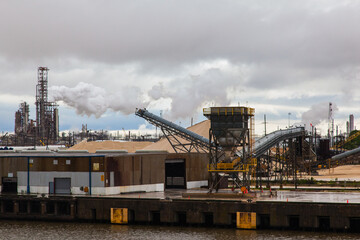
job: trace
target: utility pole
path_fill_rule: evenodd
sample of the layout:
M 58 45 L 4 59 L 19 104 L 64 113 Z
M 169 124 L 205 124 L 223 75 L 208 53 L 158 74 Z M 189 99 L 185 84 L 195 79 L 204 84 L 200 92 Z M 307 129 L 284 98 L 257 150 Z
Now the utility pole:
M 315 126 L 315 133 L 314 134 L 315 138 L 315 142 L 314 151 L 316 155 L 317 153 L 316 154 L 317 145 L 317 132 L 316 134 L 317 130 Z
M 314 126 L 311 124 L 312 131 L 312 135 L 311 133 L 312 137 L 311 143 L 313 148 L 314 150 Z M 315 137 L 315 139 L 316 139 L 316 138 Z
M 329 102 L 328 120 L 328 136 L 330 144 L 330 148 L 331 147 L 333 146 L 333 142 L 334 126 L 333 113 L 332 104 L 333 103 Z
M 290 129 L 290 119 L 291 113 L 289 111 L 288 116 L 288 126 Z
M 265 136 L 267 135 L 266 126 L 266 122 L 267 124 L 266 119 L 266 114 L 264 114 L 264 126 Z

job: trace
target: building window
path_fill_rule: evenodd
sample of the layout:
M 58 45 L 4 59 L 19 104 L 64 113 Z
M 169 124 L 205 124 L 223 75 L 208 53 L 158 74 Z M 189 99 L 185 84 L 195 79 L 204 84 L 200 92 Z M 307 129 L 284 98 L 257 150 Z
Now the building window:
M 58 160 L 56 159 L 54 159 L 53 162 L 54 165 L 58 165 Z
M 70 165 L 71 164 L 71 160 L 67 159 L 66 161 L 66 165 Z
M 93 171 L 99 171 L 99 163 L 93 163 Z

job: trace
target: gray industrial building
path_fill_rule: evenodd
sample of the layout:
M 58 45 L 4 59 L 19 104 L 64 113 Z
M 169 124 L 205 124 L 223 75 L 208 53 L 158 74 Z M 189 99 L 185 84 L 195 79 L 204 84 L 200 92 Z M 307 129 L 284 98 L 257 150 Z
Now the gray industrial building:
M 349 116 L 349 134 L 353 131 L 355 130 L 354 123 L 354 116 L 355 115 L 351 114 Z
M 184 189 L 198 187 L 207 185 L 208 172 L 206 167 L 207 161 L 207 154 L 193 153 L 142 152 L 138 153 L 115 152 L 99 153 L 92 154 L 79 151 L 61 151 L 57 152 L 28 150 L 20 152 L 10 151 L 0 151 L 0 167 L 1 189 L 2 193 L 60 194 L 96 194 L 100 195 L 119 194 L 125 192 L 139 192 L 162 191 L 169 188 L 180 188 Z

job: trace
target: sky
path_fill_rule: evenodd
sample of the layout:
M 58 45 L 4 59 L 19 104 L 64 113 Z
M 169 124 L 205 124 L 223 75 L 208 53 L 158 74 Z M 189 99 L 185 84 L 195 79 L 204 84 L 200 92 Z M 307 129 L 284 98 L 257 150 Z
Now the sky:
M 327 131 L 328 123 L 329 102 L 332 102 L 334 123 L 342 131 L 346 131 L 345 125 L 350 113 L 355 115 L 355 125 L 360 126 L 360 95 L 357 90 L 360 84 L 360 1 L 317 0 L 301 1 L 275 0 L 271 1 L 213 0 L 157 0 L 129 1 L 107 0 L 49 1 L 45 0 L 23 1 L 0 1 L 0 132 L 14 131 L 14 114 L 21 102 L 26 100 L 30 105 L 30 118 L 35 118 L 35 94 L 37 79 L 37 67 L 42 66 L 49 68 L 49 98 L 59 104 L 60 126 L 61 131 L 81 129 L 81 124 L 87 124 L 89 129 L 119 130 L 123 129 L 154 129 L 144 120 L 134 115 L 135 108 L 145 108 L 185 127 L 189 126 L 192 117 L 195 123 L 204 120 L 201 108 L 216 106 L 246 106 L 255 108 L 256 134 L 264 134 L 264 114 L 267 120 L 267 132 L 285 128 L 289 125 L 315 125 L 324 135 Z

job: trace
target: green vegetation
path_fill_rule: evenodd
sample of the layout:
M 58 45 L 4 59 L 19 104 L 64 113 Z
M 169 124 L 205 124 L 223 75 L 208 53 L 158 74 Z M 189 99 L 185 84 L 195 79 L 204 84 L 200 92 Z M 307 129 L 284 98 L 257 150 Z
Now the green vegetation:
M 344 148 L 348 150 L 351 150 L 359 147 L 360 145 L 360 136 L 357 137 L 349 142 L 348 141 L 345 145 L 344 143 Z M 357 133 L 358 132 L 360 131 L 357 130 L 355 130 L 350 133 L 349 137 Z
M 317 184 L 317 181 L 312 177 L 309 179 L 299 179 L 298 182 L 299 185 L 310 185 Z

